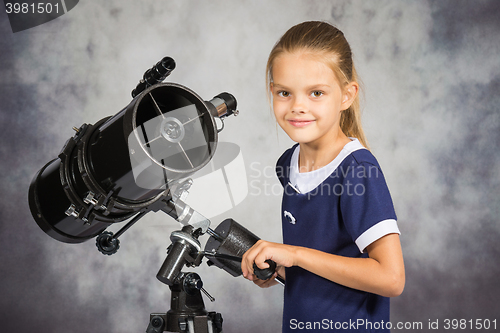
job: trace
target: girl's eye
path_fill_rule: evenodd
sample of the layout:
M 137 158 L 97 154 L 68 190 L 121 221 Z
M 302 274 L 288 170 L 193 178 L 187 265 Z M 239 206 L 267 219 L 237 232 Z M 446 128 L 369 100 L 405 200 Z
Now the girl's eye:
M 314 97 L 321 97 L 323 94 L 323 92 L 319 91 L 314 91 L 310 94 Z
M 289 92 L 285 91 L 280 91 L 276 94 L 278 94 L 278 96 L 283 97 L 287 97 L 291 94 Z

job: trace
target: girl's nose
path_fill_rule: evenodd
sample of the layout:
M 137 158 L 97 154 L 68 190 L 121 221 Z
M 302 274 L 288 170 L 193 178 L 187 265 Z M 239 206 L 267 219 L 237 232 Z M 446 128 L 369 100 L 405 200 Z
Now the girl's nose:
M 291 110 L 294 113 L 303 113 L 307 112 L 307 109 L 305 101 L 302 99 L 304 98 L 296 97 L 293 100 L 293 102 Z

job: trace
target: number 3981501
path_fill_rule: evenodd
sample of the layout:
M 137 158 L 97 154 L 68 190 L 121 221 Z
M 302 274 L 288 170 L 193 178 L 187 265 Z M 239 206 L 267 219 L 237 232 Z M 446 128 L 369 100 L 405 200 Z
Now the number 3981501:
M 18 14 L 20 13 L 25 14 L 31 13 L 34 14 L 44 14 L 59 13 L 59 3 L 54 4 L 50 3 L 34 3 L 30 4 L 26 3 L 6 3 L 6 13 L 9 14 L 13 13 Z
M 492 320 L 488 319 L 475 319 L 477 320 L 469 319 L 470 320 L 462 319 L 444 319 L 444 329 L 449 330 L 459 330 L 457 329 L 466 330 L 482 330 L 486 329 L 487 330 L 491 329 L 496 330 L 497 328 L 497 319 Z

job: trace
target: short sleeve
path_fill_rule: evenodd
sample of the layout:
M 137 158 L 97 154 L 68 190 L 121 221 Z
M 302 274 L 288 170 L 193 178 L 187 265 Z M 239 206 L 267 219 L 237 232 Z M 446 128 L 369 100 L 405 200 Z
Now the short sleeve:
M 348 232 L 359 249 L 362 254 L 365 251 L 366 247 L 375 241 L 386 235 L 393 233 L 401 234 L 396 223 L 397 219 L 392 200 L 383 173 L 378 165 L 365 162 L 356 164 L 355 160 L 346 170 L 342 185 L 342 193 L 340 197 L 340 205 L 342 218 Z

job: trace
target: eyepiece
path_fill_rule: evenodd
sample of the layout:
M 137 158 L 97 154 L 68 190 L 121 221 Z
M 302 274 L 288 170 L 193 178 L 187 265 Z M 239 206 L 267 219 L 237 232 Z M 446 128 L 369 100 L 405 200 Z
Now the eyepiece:
M 165 57 L 151 68 L 144 73 L 143 78 L 132 92 L 132 97 L 135 97 L 143 91 L 148 87 L 162 82 L 175 68 L 175 61 L 170 57 Z

